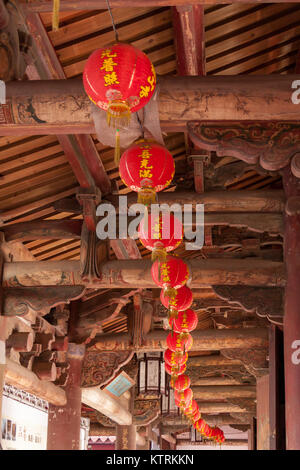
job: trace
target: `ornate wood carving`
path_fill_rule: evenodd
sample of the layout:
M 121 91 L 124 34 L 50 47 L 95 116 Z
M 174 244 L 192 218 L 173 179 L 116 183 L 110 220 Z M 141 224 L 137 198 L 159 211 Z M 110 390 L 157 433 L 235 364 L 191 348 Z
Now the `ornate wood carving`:
M 258 347 L 257 348 L 241 349 L 228 349 L 219 351 L 225 356 L 230 359 L 240 359 L 247 371 L 255 377 L 260 377 L 268 373 L 268 361 L 267 363 L 268 348 Z
M 96 230 L 96 210 L 97 206 L 101 200 L 101 194 L 99 188 L 80 188 L 80 190 L 77 194 L 77 199 L 82 207 L 84 221 L 89 230 L 94 231 Z
M 282 324 L 283 322 L 284 308 L 284 290 L 276 287 L 272 288 L 240 286 L 222 286 L 212 286 L 215 293 L 222 299 L 226 300 L 230 304 L 236 304 L 240 306 L 245 310 L 249 312 L 255 312 L 258 316 L 266 318 L 270 321 Z
M 81 241 L 80 263 L 81 265 L 81 277 L 83 281 L 90 284 L 99 281 L 101 277 L 98 270 L 97 249 L 98 244 L 102 242 L 97 238 L 96 232 L 91 230 L 87 226 L 84 222 L 82 226 Z
M 192 367 L 188 367 L 187 373 L 191 379 L 192 383 L 196 383 L 199 378 L 220 377 L 224 377 L 231 378 L 237 381 L 242 384 L 244 383 L 251 384 L 255 384 L 255 379 L 246 369 L 243 365 L 236 365 L 228 366 L 225 365 L 221 366 L 211 366 L 203 367 L 205 366 Z
M 256 414 L 256 405 L 254 400 L 250 398 L 230 398 L 226 400 L 227 402 L 238 406 L 242 409 L 254 415 Z
M 44 313 L 50 310 L 51 308 L 64 303 L 68 303 L 72 300 L 79 299 L 84 294 L 85 286 L 56 286 L 42 287 L 38 286 L 36 287 L 20 287 L 16 288 L 12 287 L 9 288 L 5 287 L 3 288 L 4 294 L 4 315 L 10 316 L 19 315 L 26 315 L 29 311 L 31 309 L 37 312 L 42 312 Z
M 84 360 L 82 368 L 82 376 L 81 387 L 91 387 L 104 385 L 116 375 L 120 368 L 129 362 L 133 356 L 133 352 L 123 351 L 107 351 L 103 352 L 91 351 L 87 351 Z
M 259 121 L 252 122 L 250 121 L 237 122 L 223 121 L 216 121 L 212 122 L 204 121 L 189 121 L 187 126 L 190 137 L 194 144 L 208 150 L 215 150 L 219 156 L 232 155 L 239 159 L 251 164 L 260 164 L 265 170 L 277 170 L 283 168 L 289 163 L 291 158 L 299 151 L 300 141 L 300 124 L 293 122 Z

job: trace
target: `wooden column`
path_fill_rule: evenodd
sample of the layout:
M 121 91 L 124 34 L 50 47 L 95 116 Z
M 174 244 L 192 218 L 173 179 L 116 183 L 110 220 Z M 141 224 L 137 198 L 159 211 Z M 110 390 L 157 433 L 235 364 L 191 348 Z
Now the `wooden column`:
M 293 176 L 288 166 L 283 170 L 283 179 L 284 189 L 287 197 L 285 227 L 284 250 L 287 273 L 287 279 L 285 305 L 284 328 L 284 351 L 285 379 L 286 421 L 286 450 L 300 450 L 300 340 L 300 180 Z
M 117 425 L 116 428 L 116 440 L 115 449 L 118 450 L 136 450 L 136 426 L 134 425 L 125 426 Z
M 269 372 L 270 376 L 269 386 L 270 422 L 270 450 L 285 450 L 285 420 L 284 387 L 284 366 L 283 343 L 283 332 L 275 325 L 271 325 L 269 332 Z
M 270 432 L 270 424 L 269 419 L 270 415 L 269 410 L 270 410 L 269 401 L 269 375 L 266 375 L 257 379 L 257 450 L 270 450 L 270 438 L 269 440 Z
M 60 407 L 49 405 L 47 450 L 79 450 L 80 446 L 80 428 L 81 406 L 81 390 L 80 386 L 82 362 L 84 355 L 85 346 L 69 343 L 68 360 L 70 364 L 70 369 L 69 378 L 65 389 L 67 398 L 67 405 Z

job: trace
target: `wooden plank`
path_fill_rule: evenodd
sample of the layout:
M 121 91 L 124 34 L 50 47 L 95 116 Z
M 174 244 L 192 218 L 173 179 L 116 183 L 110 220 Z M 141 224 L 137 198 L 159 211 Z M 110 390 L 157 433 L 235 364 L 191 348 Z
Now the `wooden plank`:
M 265 375 L 265 376 L 257 378 L 257 450 L 270 450 L 270 424 L 269 419 L 270 419 L 269 386 L 269 375 Z
M 3 230 L 6 241 L 24 241 L 38 239 L 68 239 L 72 238 L 76 239 L 80 239 L 81 235 L 82 221 L 78 220 L 72 220 L 44 221 L 21 223 L 11 225 Z

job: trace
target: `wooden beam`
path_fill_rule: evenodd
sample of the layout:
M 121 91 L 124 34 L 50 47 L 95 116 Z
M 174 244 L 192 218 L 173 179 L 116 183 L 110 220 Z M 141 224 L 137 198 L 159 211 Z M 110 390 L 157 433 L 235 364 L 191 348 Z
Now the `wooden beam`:
M 144 7 L 152 8 L 156 7 L 179 6 L 187 4 L 186 0 L 110 0 L 110 4 L 112 8 Z M 78 1 L 68 0 L 61 0 L 61 11 L 86 10 L 94 10 L 105 9 L 107 8 L 107 4 L 105 0 L 82 0 Z M 52 0 L 21 0 L 28 10 L 40 12 L 52 12 Z M 228 3 L 228 0 L 189 0 L 188 5 L 198 5 L 196 4 L 208 5 Z M 280 0 L 265 0 L 261 2 L 261 0 L 254 0 L 252 3 L 276 3 Z M 230 3 L 244 3 L 244 0 L 234 0 Z M 290 3 L 297 3 L 297 0 L 289 0 Z
M 229 403 L 223 402 L 225 403 L 215 403 L 211 401 L 206 402 L 197 400 L 197 402 L 199 409 L 200 413 L 211 413 L 215 414 L 224 413 L 239 413 L 243 412 L 247 410 L 237 405 Z
M 205 446 L 211 446 L 212 450 L 216 447 L 215 446 L 212 442 L 202 442 L 192 441 L 184 439 L 177 439 L 177 446 L 179 446 L 179 450 L 180 450 L 180 446 L 200 447 Z M 224 447 L 243 447 L 248 448 L 248 439 L 226 439 L 225 441 L 220 448 Z
M 285 271 L 283 263 L 253 258 L 246 259 L 231 259 L 229 264 L 226 259 L 204 259 L 190 260 L 189 263 L 192 274 L 191 288 L 200 288 L 204 286 L 220 285 L 285 286 Z M 29 262 L 4 263 L 3 281 L 6 286 L 14 286 L 17 282 L 22 286 L 45 285 L 83 285 L 80 274 L 80 261 L 36 262 Z M 129 289 L 144 288 L 156 288 L 151 275 L 151 260 L 140 260 L 122 260 L 103 262 L 99 268 L 101 272 L 101 278 L 91 286 L 93 287 L 104 288 L 125 288 Z
M 102 413 L 114 421 L 118 424 L 123 425 L 132 425 L 132 414 L 120 404 L 118 400 L 113 398 L 107 394 L 102 390 L 96 387 L 91 387 L 89 388 L 82 388 L 82 402 L 94 409 Z
M 256 387 L 247 385 L 232 385 L 224 386 L 219 385 L 203 386 L 194 386 L 194 384 L 192 388 L 193 390 L 194 398 L 204 400 L 213 400 L 211 399 L 220 400 L 232 398 L 256 398 Z
M 173 22 L 173 26 L 175 33 L 175 43 L 177 62 L 177 71 L 180 76 L 201 76 L 205 75 L 205 53 L 204 30 L 204 13 L 203 6 L 198 4 L 194 6 L 191 5 L 179 6 L 172 8 Z
M 242 361 L 229 359 L 221 355 L 212 355 L 210 356 L 195 356 L 189 357 L 188 365 L 194 367 L 209 367 L 214 366 L 216 367 L 232 365 L 240 365 Z
M 270 421 L 269 384 L 269 375 L 266 375 L 257 379 L 257 450 L 270 450 Z
M 181 206 L 185 204 L 192 204 L 193 206 L 197 204 L 204 204 L 205 216 L 210 220 L 208 213 L 215 212 L 222 212 L 239 214 L 245 212 L 283 213 L 284 209 L 285 200 L 283 192 L 279 190 L 269 190 L 265 191 L 212 191 L 201 194 L 191 191 L 160 192 L 159 197 L 159 203 L 171 205 L 178 202 Z M 119 201 L 119 197 L 110 195 L 105 198 L 118 208 Z M 136 194 L 129 194 L 127 198 L 128 206 L 136 202 Z M 210 217 L 217 217 L 215 214 Z
M 48 239 L 80 239 L 81 237 L 82 220 L 39 220 L 37 221 L 26 222 L 14 224 L 1 228 L 5 235 L 5 239 L 7 242 L 16 241 L 26 241 Z
M 221 329 L 195 330 L 193 333 L 193 343 L 191 351 L 206 351 L 237 348 L 248 349 L 268 346 L 268 333 L 267 329 L 261 328 L 246 328 L 244 329 Z M 101 351 L 118 349 L 119 350 L 132 350 L 133 346 L 131 340 L 130 335 L 121 334 L 119 335 L 106 335 L 96 337 L 94 347 Z M 136 349 L 141 352 L 154 351 L 164 351 L 167 347 L 166 338 L 168 333 L 163 330 L 154 330 L 144 337 L 143 344 Z
M 211 120 L 236 121 L 300 121 L 300 109 L 294 105 L 291 99 L 292 81 L 299 79 L 299 75 L 274 75 L 271 82 L 268 76 L 240 76 L 176 77 L 160 77 L 160 91 L 158 103 L 161 126 L 164 131 L 185 131 L 187 121 Z M 0 108 L 2 122 L 0 135 L 53 134 L 61 134 L 78 133 L 85 134 L 95 133 L 90 108 L 90 101 L 83 89 L 82 80 L 72 79 L 71 80 L 13 81 L 7 83 L 7 103 Z M 29 125 L 28 121 L 28 112 L 32 118 Z M 80 106 L 73 105 L 80 102 Z
M 9 384 L 33 394 L 43 399 L 56 406 L 62 406 L 66 404 L 66 395 L 64 390 L 50 382 L 39 379 L 33 372 L 8 358 L 6 358 L 5 382 Z

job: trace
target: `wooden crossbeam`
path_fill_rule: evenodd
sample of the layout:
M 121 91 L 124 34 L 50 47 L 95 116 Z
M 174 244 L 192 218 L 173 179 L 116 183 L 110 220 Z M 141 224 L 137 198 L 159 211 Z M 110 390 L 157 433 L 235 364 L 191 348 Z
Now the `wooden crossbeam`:
M 255 258 L 240 259 L 198 259 L 188 261 L 192 273 L 191 288 L 200 288 L 204 286 L 223 285 L 240 285 L 285 287 L 285 268 L 283 263 Z M 84 285 L 80 275 L 80 261 L 68 261 L 40 262 L 13 262 L 4 264 L 3 279 L 4 285 L 9 286 L 21 285 L 25 286 L 44 285 Z M 130 260 L 119 260 L 103 262 L 99 268 L 100 272 L 100 279 L 90 286 L 96 288 L 122 288 L 131 289 L 156 287 L 151 275 L 151 260 Z
M 300 108 L 291 101 L 293 81 L 299 79 L 299 75 L 293 75 L 251 76 L 240 76 L 177 77 L 160 77 L 160 91 L 158 103 L 161 126 L 164 131 L 185 131 L 187 121 L 197 120 L 224 121 L 300 121 Z M 76 79 L 69 80 L 29 81 L 8 82 L 6 88 L 7 100 L 6 104 L 0 107 L 0 118 L 2 122 L 0 130 L 0 135 L 51 134 L 65 134 L 74 133 L 90 134 L 95 132 L 90 110 L 90 101 L 83 89 L 82 80 Z
M 185 0 L 110 0 L 110 4 L 112 8 L 118 8 L 122 7 L 126 8 L 131 7 L 147 7 L 152 8 L 156 7 L 179 6 L 186 6 L 186 4 L 192 5 L 203 4 L 201 5 L 222 4 L 227 4 L 229 0 L 189 0 L 188 2 Z M 84 10 L 93 10 L 106 9 L 107 5 L 106 0 L 80 0 L 75 1 L 71 0 L 61 0 L 61 11 Z M 39 12 L 52 12 L 52 0 L 20 0 L 29 10 Z M 254 3 L 279 3 L 279 0 L 265 0 L 261 2 L 261 0 L 253 0 Z M 232 0 L 232 3 L 245 3 L 244 0 Z M 297 0 L 289 0 L 290 3 L 297 3 Z

